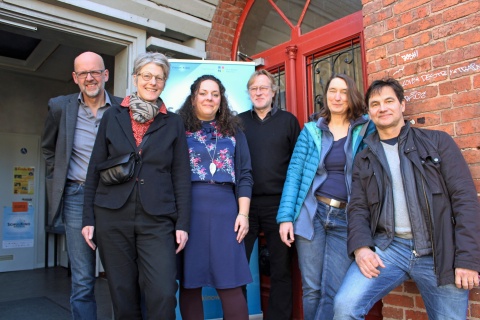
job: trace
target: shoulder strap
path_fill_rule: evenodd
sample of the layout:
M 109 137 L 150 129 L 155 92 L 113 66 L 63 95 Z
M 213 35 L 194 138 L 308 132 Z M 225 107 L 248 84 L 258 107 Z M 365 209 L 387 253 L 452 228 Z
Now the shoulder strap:
M 141 151 L 143 146 L 146 142 L 148 139 L 150 135 L 151 134 L 146 134 L 148 135 L 144 135 L 144 137 L 142 139 L 141 143 L 137 148 L 137 153 L 141 153 L 139 152 Z

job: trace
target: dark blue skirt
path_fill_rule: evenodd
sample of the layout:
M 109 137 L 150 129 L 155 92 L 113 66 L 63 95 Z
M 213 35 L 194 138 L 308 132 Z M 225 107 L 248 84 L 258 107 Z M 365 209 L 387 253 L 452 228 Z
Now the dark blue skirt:
M 192 208 L 189 238 L 184 251 L 182 285 L 187 288 L 211 287 L 221 289 L 234 288 L 250 283 L 252 279 L 246 255 L 243 241 L 239 244 L 236 239 L 237 234 L 234 230 L 235 221 L 238 213 L 238 206 L 232 185 L 224 185 L 201 183 L 192 183 Z

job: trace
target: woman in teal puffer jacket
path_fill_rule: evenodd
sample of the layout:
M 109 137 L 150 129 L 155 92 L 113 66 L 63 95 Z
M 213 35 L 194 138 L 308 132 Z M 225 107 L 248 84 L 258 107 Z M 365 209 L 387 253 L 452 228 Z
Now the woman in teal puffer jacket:
M 295 240 L 302 279 L 304 320 L 318 319 L 327 320 L 333 318 L 333 299 L 351 262 L 346 250 L 347 240 L 347 226 L 346 207 L 350 196 L 353 160 L 358 151 L 363 148 L 362 139 L 375 128 L 365 115 L 365 106 L 361 95 L 352 79 L 343 74 L 335 74 L 327 82 L 324 93 L 324 107 L 319 113 L 318 120 L 306 123 L 297 141 L 289 166 L 276 222 L 280 224 L 280 234 L 283 242 L 289 247 Z

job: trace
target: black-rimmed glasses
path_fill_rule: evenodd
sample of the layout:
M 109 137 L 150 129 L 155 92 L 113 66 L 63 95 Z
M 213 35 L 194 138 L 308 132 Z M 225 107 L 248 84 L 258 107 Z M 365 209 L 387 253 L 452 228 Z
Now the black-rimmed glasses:
M 105 70 L 105 69 L 101 70 L 93 70 L 89 71 L 75 72 L 76 75 L 78 79 L 82 79 L 82 80 L 88 77 L 88 74 L 95 78 L 99 78 Z

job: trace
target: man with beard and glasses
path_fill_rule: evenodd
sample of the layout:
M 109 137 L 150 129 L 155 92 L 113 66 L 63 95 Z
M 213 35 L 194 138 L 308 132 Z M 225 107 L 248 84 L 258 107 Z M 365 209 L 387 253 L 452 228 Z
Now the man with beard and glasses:
M 73 81 L 79 86 L 80 92 L 69 95 L 52 98 L 48 103 L 49 110 L 45 125 L 42 141 L 42 150 L 47 165 L 46 174 L 46 181 L 49 216 L 53 216 L 52 225 L 59 225 L 59 221 L 63 221 L 65 226 L 67 249 L 70 263 L 72 287 L 70 300 L 73 319 L 84 319 L 89 320 L 96 319 L 96 304 L 94 292 L 95 276 L 95 251 L 91 250 L 85 241 L 81 233 L 84 195 L 84 184 L 91 154 L 98 129 L 102 116 L 109 106 L 119 105 L 122 100 L 107 93 L 104 87 L 109 78 L 109 72 L 105 67 L 104 62 L 101 56 L 92 52 L 83 52 L 74 61 Z

